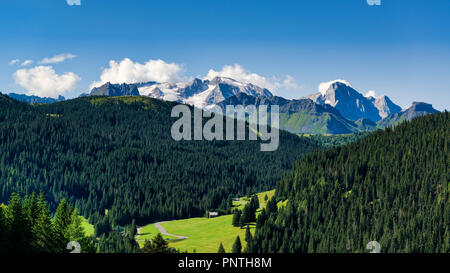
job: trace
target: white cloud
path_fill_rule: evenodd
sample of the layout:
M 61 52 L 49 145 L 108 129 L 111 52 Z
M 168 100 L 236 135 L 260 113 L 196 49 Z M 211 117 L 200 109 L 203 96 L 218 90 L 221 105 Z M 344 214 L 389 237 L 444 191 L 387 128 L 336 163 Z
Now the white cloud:
M 64 53 L 66 54 L 62 54 L 56 55 L 50 58 L 45 58 L 38 63 L 43 64 L 50 64 L 63 62 L 68 59 L 72 59 L 76 57 L 77 56 L 70 53 Z
M 182 79 L 180 75 L 183 69 L 182 65 L 171 63 L 167 63 L 162 60 L 150 60 L 143 64 L 136 62 L 134 62 L 128 58 L 125 58 L 119 63 L 113 60 L 109 61 L 109 67 L 104 69 L 100 77 L 100 81 L 94 82 L 91 84 L 90 88 L 98 87 L 107 82 L 116 83 L 134 83 L 151 81 L 164 82 L 170 82 L 172 83 L 180 81 Z
M 51 97 L 56 98 L 60 95 L 64 95 L 64 93 L 74 90 L 76 86 L 76 84 L 81 78 L 72 72 L 68 72 L 60 75 L 56 74 L 55 70 L 50 66 L 38 66 L 28 69 L 21 69 L 16 71 L 13 76 L 14 76 L 15 83 L 27 89 L 29 95 L 35 95 L 45 97 Z
M 211 68 L 205 78 L 211 80 L 217 77 L 226 77 L 230 78 L 246 83 L 250 83 L 256 85 L 260 87 L 266 88 L 271 91 L 275 91 L 275 92 L 281 88 L 290 89 L 300 88 L 293 77 L 289 75 L 285 76 L 285 80 L 281 80 L 275 77 L 267 78 L 254 73 L 249 72 L 245 70 L 242 66 L 238 64 L 234 64 L 233 66 L 229 65 L 224 66 L 221 71 L 216 71 Z
M 364 96 L 368 98 L 370 97 L 377 98 L 376 93 L 374 90 L 369 90 Z
M 371 6 L 380 6 L 381 4 L 381 0 L 366 0 L 367 4 Z
M 284 86 L 289 89 L 296 89 L 300 88 L 300 87 L 297 82 L 295 78 L 290 75 L 286 75 L 286 76 L 283 82 L 283 86 Z
M 27 66 L 33 63 L 33 61 L 31 60 L 26 60 L 20 64 L 22 65 L 20 66 Z
M 77 5 L 78 6 L 82 5 L 81 4 L 81 0 L 66 0 L 66 3 L 71 6 Z
M 9 63 L 9 65 L 13 65 L 19 62 L 21 60 L 17 59 L 13 59 L 15 60 L 11 60 Z
M 337 82 L 342 83 L 346 85 L 351 87 L 351 84 L 347 81 L 342 79 L 338 79 L 336 80 L 327 82 L 323 82 L 319 84 L 318 89 L 319 92 L 323 95 L 324 95 L 331 85 Z

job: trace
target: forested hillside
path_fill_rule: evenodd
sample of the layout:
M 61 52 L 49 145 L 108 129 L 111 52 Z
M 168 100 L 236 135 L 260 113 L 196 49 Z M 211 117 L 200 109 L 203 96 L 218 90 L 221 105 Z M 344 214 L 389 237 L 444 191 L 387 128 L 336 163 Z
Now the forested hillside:
M 251 252 L 367 252 L 366 247 L 370 241 L 380 242 L 382 252 L 450 252 L 449 154 L 450 136 L 450 114 L 447 112 L 418 118 L 410 122 L 404 122 L 393 129 L 388 128 L 384 131 L 379 131 L 350 145 L 316 152 L 299 161 L 291 173 L 285 176 L 278 185 L 276 192 L 277 201 L 288 199 L 287 204 L 282 210 L 270 205 L 258 218 L 256 232 L 252 242 Z
M 63 198 L 55 211 L 53 218 L 48 208 L 47 202 L 42 194 L 37 195 L 35 194 L 25 196 L 23 199 L 17 194 L 13 194 L 9 200 L 8 207 L 0 203 L 0 254 L 5 253 L 68 253 L 67 245 L 71 241 L 78 241 L 82 253 L 96 253 L 96 247 L 94 243 L 94 238 L 89 238 L 84 232 L 78 211 L 70 206 Z
M 201 216 L 208 210 L 228 210 L 231 205 L 231 198 L 274 188 L 285 172 L 291 169 L 296 161 L 304 155 L 318 148 L 317 141 L 299 137 L 280 131 L 280 148 L 275 152 L 260 152 L 260 141 L 173 141 L 170 135 L 170 129 L 175 119 L 169 118 L 173 103 L 142 97 L 86 97 L 45 105 L 28 105 L 0 95 L 0 202 L 6 203 L 12 193 L 27 194 L 43 192 L 49 203 L 51 211 L 55 211 L 57 203 L 63 198 L 78 209 L 82 215 L 90 217 L 92 223 L 107 222 L 117 225 L 127 225 L 135 218 L 137 224 L 145 224 L 152 221 Z M 109 211 L 105 221 L 105 209 Z

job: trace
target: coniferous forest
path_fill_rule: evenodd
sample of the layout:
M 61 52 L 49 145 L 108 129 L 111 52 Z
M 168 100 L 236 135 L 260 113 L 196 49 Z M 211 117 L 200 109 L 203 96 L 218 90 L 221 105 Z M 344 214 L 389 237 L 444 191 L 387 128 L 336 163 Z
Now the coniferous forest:
M 450 125 L 448 112 L 421 117 L 394 127 L 364 135 L 346 136 L 342 139 L 323 137 L 301 137 L 280 131 L 280 148 L 275 152 L 260 152 L 260 141 L 173 141 L 170 135 L 170 127 L 173 122 L 170 112 L 175 103 L 140 97 L 86 97 L 50 104 L 23 104 L 0 94 L 0 252 L 67 252 L 66 244 L 73 240 L 80 242 L 85 252 L 108 252 L 137 253 L 174 252 L 160 236 L 148 241 L 141 250 L 134 239 L 137 224 L 142 225 L 155 221 L 203 216 L 206 211 L 216 210 L 228 214 L 234 212 L 233 225 L 242 228 L 256 220 L 255 235 L 247 230 L 245 238 L 247 245 L 243 250 L 240 238 L 236 238 L 232 252 L 283 253 L 287 252 L 304 253 L 338 252 L 357 253 L 367 252 L 367 242 L 378 241 L 382 252 L 450 252 L 449 157 Z M 240 211 L 231 209 L 232 198 L 272 189 L 276 187 L 276 194 L 258 215 L 258 200 L 254 198 Z M 95 236 L 89 237 L 82 232 L 79 215 L 85 216 L 95 227 Z
M 10 199 L 7 206 L 0 205 L 0 253 L 67 253 L 74 250 L 66 247 L 71 240 L 79 243 L 79 249 L 83 249 L 83 253 L 96 253 L 96 248 L 94 239 L 86 236 L 81 223 L 81 219 L 76 208 L 71 207 L 64 198 L 62 199 L 53 215 L 49 210 L 47 202 L 42 193 L 38 195 L 33 193 L 22 198 L 18 194 L 13 194 Z
M 290 173 L 283 178 L 277 187 L 275 196 L 259 216 L 256 223 L 256 231 L 249 247 L 249 252 L 264 252 L 275 253 L 279 252 L 310 253 L 339 252 L 364 253 L 369 242 L 378 241 L 382 253 L 404 252 L 411 253 L 450 253 L 449 155 L 450 135 L 450 114 L 447 112 L 418 118 L 370 135 L 352 144 L 315 152 L 299 161 Z M 286 201 L 286 204 L 277 210 L 277 201 Z
M 46 197 L 51 212 L 55 211 L 59 202 L 64 198 L 101 231 L 109 225 L 129 225 L 133 219 L 140 225 L 155 221 L 203 216 L 207 210 L 230 211 L 231 198 L 274 188 L 279 180 L 302 156 L 319 148 L 318 142 L 283 132 L 280 135 L 280 147 L 275 153 L 260 152 L 260 141 L 173 141 L 170 135 L 170 128 L 175 120 L 170 117 L 171 110 L 175 103 L 140 97 L 84 97 L 57 103 L 28 105 L 0 95 L 0 203 L 6 203 L 13 193 L 23 195 L 42 192 Z

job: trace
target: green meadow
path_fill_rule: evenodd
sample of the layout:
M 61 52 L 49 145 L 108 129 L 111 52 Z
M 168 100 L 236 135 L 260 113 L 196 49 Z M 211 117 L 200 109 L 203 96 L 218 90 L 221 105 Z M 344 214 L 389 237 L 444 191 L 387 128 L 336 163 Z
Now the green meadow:
M 244 248 L 246 244 L 244 239 L 246 230 L 241 228 L 232 226 L 232 219 L 233 215 L 226 215 L 213 218 L 193 218 L 182 220 L 173 221 L 162 224 L 166 231 L 171 234 L 182 235 L 188 237 L 187 239 L 169 242 L 169 246 L 184 251 L 202 253 L 216 253 L 221 242 L 227 252 L 230 252 L 237 235 L 241 237 L 241 242 Z M 252 232 L 255 226 L 251 226 Z
M 226 215 L 213 218 L 192 218 L 167 222 L 160 225 L 170 234 L 189 237 L 186 239 L 179 240 L 172 236 L 162 235 L 169 242 L 169 246 L 178 249 L 182 251 L 202 253 L 216 253 L 221 242 L 227 252 L 230 252 L 237 235 L 239 235 L 244 249 L 246 245 L 245 238 L 246 229 L 232 226 L 232 221 L 233 215 Z M 151 240 L 159 231 L 154 224 L 150 224 L 141 228 L 141 235 L 136 236 L 137 243 L 142 247 L 145 240 Z M 275 194 L 275 190 L 263 192 L 257 194 L 261 208 L 266 206 L 265 196 L 267 195 L 267 200 L 271 199 Z M 237 201 L 233 201 L 233 208 L 243 209 L 246 203 L 250 201 L 251 196 L 237 198 Z M 253 235 L 254 230 L 254 223 L 249 226 Z M 278 205 L 282 205 L 281 201 Z
M 275 194 L 275 190 L 271 190 L 269 191 L 258 193 L 256 194 L 258 198 L 260 206 L 261 207 L 265 207 L 266 203 L 265 198 L 266 194 L 269 201 L 274 195 Z M 240 197 L 237 201 L 233 201 L 233 207 L 235 207 L 239 209 L 243 209 L 245 205 L 245 204 L 242 203 L 246 203 L 250 202 L 251 198 L 251 196 L 247 196 L 243 197 Z
M 145 240 L 150 240 L 154 238 L 158 233 L 161 233 L 159 231 L 154 224 L 150 224 L 145 226 L 139 228 L 141 233 L 137 235 L 136 236 L 135 238 L 140 247 L 143 247 Z M 166 235 L 162 235 L 163 238 L 169 241 L 172 240 L 176 240 L 177 238 L 170 236 Z

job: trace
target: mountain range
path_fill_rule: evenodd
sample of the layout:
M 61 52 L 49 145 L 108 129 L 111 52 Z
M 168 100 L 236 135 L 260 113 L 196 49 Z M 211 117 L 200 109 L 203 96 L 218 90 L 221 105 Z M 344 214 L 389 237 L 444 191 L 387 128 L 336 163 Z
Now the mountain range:
M 62 101 L 66 100 L 64 99 L 66 98 L 60 95 L 57 99 L 49 97 L 41 97 L 33 95 L 29 95 L 13 93 L 9 93 L 8 96 L 16 100 L 27 103 L 41 103 L 45 104 L 48 103 L 52 103 Z
M 394 125 L 406 120 L 410 120 L 419 116 L 438 112 L 429 104 L 421 102 L 414 102 L 410 108 L 403 110 L 387 96 L 376 97 L 366 96 L 356 90 L 347 82 L 340 80 L 333 81 L 319 92 L 297 99 L 290 100 L 273 95 L 269 90 L 250 83 L 241 82 L 231 78 L 223 77 L 216 77 L 212 79 L 194 79 L 186 82 L 174 83 L 167 83 L 153 82 L 112 84 L 108 82 L 101 86 L 92 89 L 90 94 L 83 94 L 79 96 L 146 96 L 167 101 L 172 101 L 191 105 L 205 109 L 210 109 L 217 105 L 223 107 L 227 105 L 280 105 L 280 128 L 296 134 L 347 134 L 356 132 L 367 131 Z M 35 103 L 49 103 L 64 100 L 64 96 L 57 99 L 21 95 L 11 93 L 11 97 L 24 102 Z
M 228 105 L 244 105 L 242 106 L 254 105 L 258 106 L 263 105 L 279 105 L 280 117 L 280 129 L 299 134 L 303 133 L 328 134 L 345 134 L 360 131 L 359 126 L 354 122 L 343 117 L 339 111 L 331 105 L 314 103 L 311 99 L 289 100 L 276 96 L 268 98 L 260 97 L 255 97 L 242 93 L 240 93 L 225 100 L 217 104 L 224 109 Z
M 234 95 L 242 93 L 257 97 L 273 97 L 272 93 L 268 90 L 249 83 L 240 82 L 230 78 L 222 77 L 216 77 L 211 80 L 202 80 L 197 78 L 188 82 L 176 83 L 164 83 L 150 82 L 137 84 L 140 95 L 150 96 L 151 97 L 171 101 L 176 101 L 182 103 L 193 105 L 200 108 L 204 108 L 208 106 L 216 104 Z

